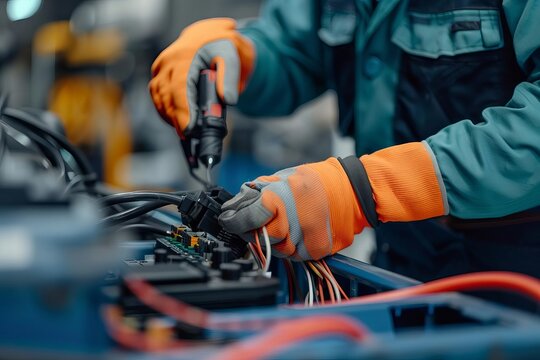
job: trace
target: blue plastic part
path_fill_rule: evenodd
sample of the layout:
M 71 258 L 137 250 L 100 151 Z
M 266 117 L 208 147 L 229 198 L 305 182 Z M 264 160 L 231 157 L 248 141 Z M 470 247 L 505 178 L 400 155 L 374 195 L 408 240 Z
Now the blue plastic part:
M 345 256 L 338 254 L 326 260 L 328 266 L 330 267 L 334 274 L 351 282 L 351 288 L 355 286 L 356 290 L 359 286 L 366 286 L 378 291 L 398 289 L 420 284 L 419 281 L 391 272 Z M 354 289 L 349 295 L 356 296 L 363 294 Z
M 254 179 L 262 175 L 269 175 L 280 169 L 278 169 L 261 164 L 254 158 L 252 154 L 230 153 L 223 158 L 219 171 L 218 183 L 231 193 L 237 193 L 243 183 Z
M 358 305 L 353 304 L 312 308 L 280 308 L 252 309 L 227 313 L 229 319 L 255 320 L 288 319 L 307 316 L 337 314 L 347 316 L 358 321 L 366 327 L 373 336 L 374 340 L 367 343 L 350 343 L 345 347 L 332 337 L 306 342 L 279 354 L 286 358 L 325 359 L 329 358 L 350 359 L 486 359 L 488 354 L 500 351 L 504 359 L 513 359 L 527 353 L 533 359 L 540 358 L 540 318 L 478 299 L 455 293 L 447 293 L 390 302 Z M 237 332 L 236 337 L 247 337 L 253 333 L 249 332 Z M 226 333 L 212 331 L 211 336 L 224 337 Z M 400 322 L 398 317 L 409 316 L 409 320 Z M 418 310 L 423 310 L 423 316 L 419 316 Z M 408 315 L 407 312 L 417 312 Z M 263 329 L 268 329 L 270 323 Z
M 0 287 L 0 308 L 4 309 L 0 323 L 0 354 L 5 354 L 6 349 L 17 349 L 30 352 L 39 350 L 42 355 L 48 352 L 67 357 L 84 354 L 102 354 L 110 349 L 111 343 L 104 328 L 100 306 L 103 302 L 101 298 L 101 290 L 98 283 L 78 284 L 51 283 L 46 286 L 37 286 L 33 288 L 20 286 Z

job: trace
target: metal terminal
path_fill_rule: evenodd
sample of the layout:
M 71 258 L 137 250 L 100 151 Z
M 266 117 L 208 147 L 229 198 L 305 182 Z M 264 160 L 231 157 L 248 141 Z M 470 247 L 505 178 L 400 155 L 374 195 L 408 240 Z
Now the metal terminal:
M 212 170 L 214 163 L 214 157 L 212 156 L 208 156 L 207 161 L 207 168 L 206 175 L 208 184 L 213 185 L 211 170 Z

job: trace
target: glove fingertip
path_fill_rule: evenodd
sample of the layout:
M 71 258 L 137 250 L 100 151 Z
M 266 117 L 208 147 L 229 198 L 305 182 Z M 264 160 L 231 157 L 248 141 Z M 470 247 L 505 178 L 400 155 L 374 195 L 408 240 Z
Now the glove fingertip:
M 239 227 L 239 222 L 241 222 L 237 215 L 237 212 L 233 210 L 229 210 L 222 213 L 218 218 L 218 222 L 225 231 L 238 235 L 242 235 L 244 229 L 240 230 Z
M 162 57 L 160 53 L 160 56 L 157 57 L 153 63 L 151 67 L 151 73 L 152 77 L 154 77 L 159 73 L 163 60 L 162 62 Z
M 235 216 L 236 212 L 235 210 L 228 210 L 224 211 L 219 215 L 218 220 L 219 221 L 221 225 L 226 226 L 227 222 L 233 217 Z
M 226 88 L 222 96 L 222 99 L 226 104 L 231 105 L 236 105 L 238 101 L 238 97 L 239 97 L 238 93 L 239 92 L 234 89 Z

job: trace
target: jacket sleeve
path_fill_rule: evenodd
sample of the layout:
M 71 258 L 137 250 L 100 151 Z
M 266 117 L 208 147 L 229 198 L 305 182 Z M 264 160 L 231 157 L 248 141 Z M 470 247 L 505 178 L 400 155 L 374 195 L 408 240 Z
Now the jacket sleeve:
M 467 119 L 449 126 L 422 142 L 415 142 L 388 147 L 360 158 L 364 171 L 357 171 L 356 179 L 361 179 L 360 184 L 369 184 L 370 189 L 358 192 L 358 196 L 368 209 L 374 210 L 381 222 L 415 221 L 450 214 L 463 219 L 475 219 L 499 217 L 540 206 L 540 38 L 537 34 L 537 20 L 540 16 L 540 3 L 536 1 L 506 0 L 504 4 L 506 17 L 513 36 L 515 53 L 519 64 L 528 76 L 527 81 L 518 84 L 511 99 L 505 106 L 489 107 L 482 112 L 483 122 L 475 124 Z
M 307 0 L 268 0 L 264 6 L 261 15 L 255 22 L 240 30 L 242 34 L 252 40 L 256 49 L 256 59 L 255 66 L 247 87 L 240 97 L 238 105 L 239 109 L 248 115 L 257 116 L 277 116 L 288 115 L 301 105 L 316 97 L 326 90 L 323 67 L 322 52 L 322 45 L 317 34 L 317 30 L 319 21 L 317 1 Z
M 540 205 L 540 36 L 538 36 L 538 19 L 540 19 L 540 3 L 536 1 L 509 0 L 504 3 L 505 13 L 513 37 L 516 56 L 519 64 L 528 76 L 528 80 L 517 85 L 512 98 L 505 106 L 489 107 L 482 112 L 484 122 L 475 125 L 468 119 L 447 127 L 427 140 L 436 160 L 445 188 L 450 214 L 462 218 L 479 218 L 498 217 L 535 207 Z

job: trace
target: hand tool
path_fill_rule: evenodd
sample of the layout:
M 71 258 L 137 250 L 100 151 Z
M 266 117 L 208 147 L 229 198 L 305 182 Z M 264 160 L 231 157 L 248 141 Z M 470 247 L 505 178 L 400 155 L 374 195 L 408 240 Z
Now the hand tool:
M 218 96 L 216 89 L 216 71 L 207 69 L 201 71 L 198 84 L 198 100 L 199 114 L 197 118 L 197 122 L 189 133 L 181 142 L 190 170 L 192 176 L 209 187 L 213 185 L 211 179 L 211 169 L 221 161 L 221 157 L 223 145 L 223 138 L 227 135 L 226 116 L 226 108 L 222 101 Z M 197 176 L 194 172 L 194 169 L 198 168 L 199 160 L 207 169 L 207 180 L 205 181 Z

